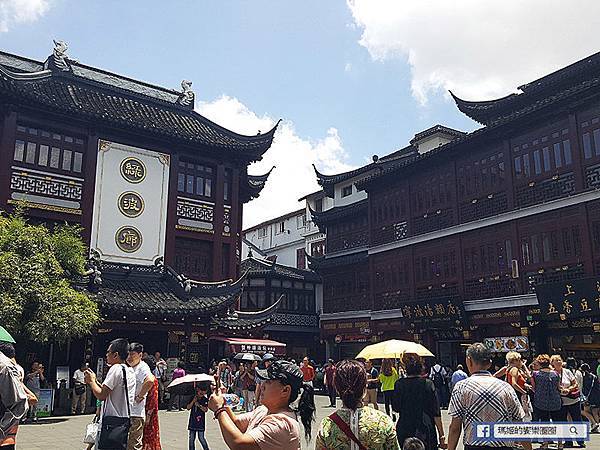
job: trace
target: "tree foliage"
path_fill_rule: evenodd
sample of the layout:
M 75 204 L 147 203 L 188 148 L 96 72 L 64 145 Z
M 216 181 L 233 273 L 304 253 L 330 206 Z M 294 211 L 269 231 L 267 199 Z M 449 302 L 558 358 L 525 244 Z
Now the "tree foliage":
M 87 294 L 74 289 L 70 281 L 74 275 L 83 274 L 85 262 L 86 248 L 81 238 L 81 227 L 72 225 L 61 225 L 51 230 L 45 226 L 28 223 L 19 210 L 8 216 L 0 215 L 0 323 L 12 333 L 22 338 L 39 342 L 62 342 L 91 333 L 99 320 L 98 306 Z

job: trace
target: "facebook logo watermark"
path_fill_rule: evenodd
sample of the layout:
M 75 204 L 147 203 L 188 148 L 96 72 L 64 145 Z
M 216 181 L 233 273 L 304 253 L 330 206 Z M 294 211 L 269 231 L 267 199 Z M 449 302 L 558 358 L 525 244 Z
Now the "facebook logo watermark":
M 492 438 L 492 426 L 489 424 L 477 424 L 476 427 L 476 435 L 477 439 L 482 439 L 486 440 Z
M 515 423 L 511 422 L 504 423 L 475 423 L 475 436 L 477 440 L 486 441 L 537 441 L 541 442 L 548 441 L 565 440 L 586 441 L 590 441 L 590 430 L 589 423 L 585 422 L 554 422 L 550 423 L 530 422 Z

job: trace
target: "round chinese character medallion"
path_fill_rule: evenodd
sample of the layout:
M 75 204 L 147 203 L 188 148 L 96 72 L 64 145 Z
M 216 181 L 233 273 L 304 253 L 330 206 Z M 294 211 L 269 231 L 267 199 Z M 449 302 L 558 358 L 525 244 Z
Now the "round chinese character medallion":
M 145 179 L 146 175 L 146 168 L 142 161 L 133 157 L 129 157 L 124 159 L 121 163 L 120 168 L 121 175 L 128 181 L 132 183 L 140 183 Z
M 125 226 L 120 228 L 117 232 L 115 236 L 115 241 L 117 246 L 123 251 L 127 253 L 132 253 L 136 251 L 141 247 L 142 243 L 142 236 L 140 232 L 135 227 L 129 226 Z
M 121 213 L 126 216 L 132 218 L 137 217 L 141 215 L 144 209 L 144 202 L 141 196 L 137 193 L 132 191 L 122 193 L 119 197 L 118 202 L 118 207 Z

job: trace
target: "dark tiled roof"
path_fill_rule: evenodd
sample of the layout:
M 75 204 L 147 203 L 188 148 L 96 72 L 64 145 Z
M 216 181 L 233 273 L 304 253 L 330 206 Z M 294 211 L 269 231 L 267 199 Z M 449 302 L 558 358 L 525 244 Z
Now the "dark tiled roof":
M 518 116 L 522 110 L 536 109 L 536 104 L 546 103 L 554 97 L 564 92 L 568 92 L 578 85 L 596 78 L 600 73 L 600 53 L 596 53 L 550 74 L 519 87 L 521 93 L 514 93 L 498 99 L 482 101 L 467 101 L 460 98 L 450 92 L 456 103 L 459 110 L 474 120 L 486 126 L 513 116 Z
M 332 197 L 334 185 L 358 176 L 368 174 L 371 170 L 380 169 L 399 160 L 403 160 L 415 155 L 417 151 L 416 147 L 410 145 L 380 158 L 373 156 L 374 162 L 368 164 L 353 170 L 337 174 L 327 175 L 320 173 L 313 163 L 313 167 L 319 184 L 328 196 Z
M 244 136 L 223 128 L 190 109 L 170 100 L 176 97 L 170 91 L 152 87 L 137 90 L 132 87 L 144 87 L 143 83 L 130 82 L 117 84 L 115 75 L 92 78 L 77 74 L 77 71 L 67 72 L 46 70 L 35 73 L 18 72 L 0 65 L 0 102 L 22 104 L 37 108 L 67 114 L 78 119 L 90 120 L 110 126 L 131 129 L 137 132 L 175 140 L 185 145 L 199 145 L 239 152 L 250 160 L 257 160 L 271 145 L 277 125 L 267 133 L 254 136 Z M 150 95 L 146 92 L 163 93 L 164 95 Z
M 247 183 L 242 188 L 242 200 L 245 202 L 258 197 L 265 186 L 269 176 L 276 166 L 273 166 L 266 174 L 260 175 L 247 175 Z
M 144 317 L 181 319 L 187 316 L 203 317 L 207 318 L 216 313 L 227 309 L 238 299 L 242 289 L 243 277 L 235 282 L 227 281 L 220 283 L 204 283 L 187 281 L 190 286 L 188 293 L 185 287 L 186 281 L 170 268 L 139 269 L 134 266 L 122 266 L 116 270 L 114 264 L 112 269 L 103 267 L 102 274 L 102 283 L 95 294 L 100 304 L 102 312 L 108 316 Z
M 466 133 L 461 131 L 438 124 L 416 134 L 410 142 L 410 144 L 414 145 L 419 141 L 429 136 L 433 135 L 437 133 L 442 133 L 456 137 L 463 137 Z
M 365 213 L 368 206 L 368 200 L 364 198 L 364 200 L 344 206 L 335 207 L 321 212 L 316 212 L 311 209 L 309 204 L 309 210 L 313 220 L 318 226 L 353 215 L 358 214 Z
M 310 268 L 318 272 L 323 271 L 321 270 L 362 262 L 366 262 L 368 258 L 368 254 L 367 251 L 359 252 L 348 255 L 333 257 L 321 256 L 323 257 L 312 257 L 307 254 L 307 258 Z
M 264 326 L 273 320 L 273 316 L 279 308 L 283 295 L 269 308 L 260 311 L 252 312 L 246 312 L 236 311 L 226 316 L 216 316 L 211 319 L 211 323 L 215 327 L 225 328 L 233 331 L 242 330 L 247 330 Z
M 241 270 L 246 273 L 248 278 L 252 278 L 255 274 L 275 274 L 284 277 L 311 282 L 321 282 L 320 277 L 314 272 L 310 270 L 305 270 L 274 263 L 270 261 L 254 257 L 248 257 L 241 262 Z
M 366 189 L 374 182 L 391 176 L 398 177 L 400 171 L 422 167 L 421 164 L 431 164 L 430 158 L 434 158 L 443 155 L 449 155 L 464 148 L 464 146 L 473 145 L 492 136 L 492 133 L 499 133 L 505 127 L 520 119 L 525 119 L 535 113 L 541 113 L 552 107 L 556 108 L 560 105 L 573 100 L 600 95 L 600 72 L 597 76 L 546 96 L 537 101 L 528 104 L 519 110 L 513 111 L 505 116 L 499 117 L 484 127 L 474 131 L 409 160 L 399 161 L 386 167 L 355 183 L 358 189 Z

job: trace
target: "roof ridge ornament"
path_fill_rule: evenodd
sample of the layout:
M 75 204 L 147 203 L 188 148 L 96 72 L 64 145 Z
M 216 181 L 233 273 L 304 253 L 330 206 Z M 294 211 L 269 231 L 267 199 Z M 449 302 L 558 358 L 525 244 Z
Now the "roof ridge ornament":
M 44 69 L 47 70 L 67 72 L 71 72 L 71 67 L 67 57 L 66 53 L 68 49 L 68 44 L 64 41 L 58 40 L 53 40 L 54 46 L 53 53 L 46 60 L 44 64 Z
M 195 101 L 195 93 L 191 88 L 192 82 L 188 80 L 182 80 L 181 84 L 182 90 L 177 101 L 178 104 L 188 108 L 193 109 Z

